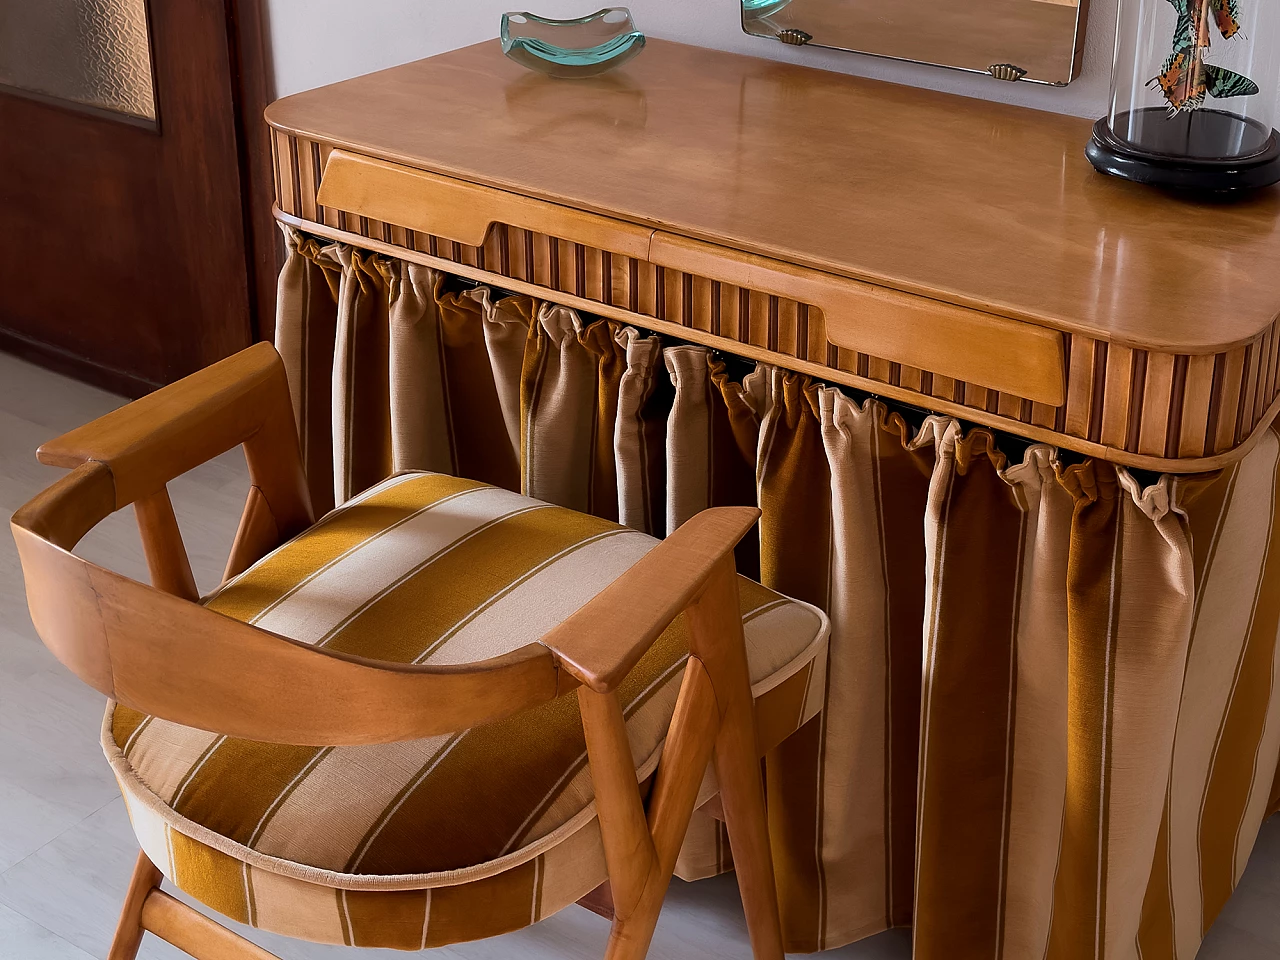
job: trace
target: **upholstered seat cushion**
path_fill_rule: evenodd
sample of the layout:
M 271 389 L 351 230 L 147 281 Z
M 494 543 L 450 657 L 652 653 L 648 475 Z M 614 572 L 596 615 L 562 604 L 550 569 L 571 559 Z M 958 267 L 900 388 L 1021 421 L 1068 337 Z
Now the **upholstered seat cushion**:
M 540 876 L 517 910 L 527 919 L 576 897 L 600 865 L 592 792 L 576 698 L 572 693 L 507 720 L 441 737 L 368 747 L 311 748 L 236 740 L 149 717 L 122 706 L 109 707 L 103 739 L 145 849 L 178 885 L 235 917 L 264 924 L 265 889 L 289 880 L 342 892 L 411 891 L 476 882 L 538 860 Z M 220 588 L 205 603 L 218 612 L 327 649 L 396 662 L 454 664 L 481 660 L 531 643 L 598 593 L 657 542 L 637 531 L 489 486 L 436 474 L 412 473 L 394 477 L 339 509 Z M 758 697 L 787 685 L 786 724 L 796 726 L 814 713 L 820 701 L 827 624 L 821 612 L 742 579 L 740 595 L 754 690 Z M 687 650 L 683 622 L 676 621 L 634 669 L 621 691 L 639 777 L 654 770 L 678 691 Z M 356 935 L 349 916 L 327 933 L 318 927 L 301 935 L 364 945 L 417 945 L 416 935 Z M 408 927 L 426 929 L 420 912 Z M 563 844 L 562 860 L 546 857 Z

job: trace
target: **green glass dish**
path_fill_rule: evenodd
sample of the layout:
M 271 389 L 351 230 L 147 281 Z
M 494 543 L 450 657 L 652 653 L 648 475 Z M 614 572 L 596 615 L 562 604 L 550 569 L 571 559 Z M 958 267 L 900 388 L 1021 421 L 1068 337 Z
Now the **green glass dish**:
M 544 18 L 528 12 L 510 12 L 502 15 L 500 37 L 503 51 L 506 56 L 525 67 L 558 78 L 578 78 L 594 76 L 628 62 L 643 50 L 646 36 L 636 29 L 630 11 L 624 7 L 612 7 L 575 19 L 559 20 Z

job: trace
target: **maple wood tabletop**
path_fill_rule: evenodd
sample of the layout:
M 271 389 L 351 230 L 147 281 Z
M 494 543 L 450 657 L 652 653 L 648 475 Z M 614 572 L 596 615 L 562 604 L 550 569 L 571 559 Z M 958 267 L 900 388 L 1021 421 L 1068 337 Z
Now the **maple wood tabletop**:
M 641 56 L 617 71 L 588 80 L 558 81 L 531 73 L 504 58 L 495 40 L 285 98 L 267 109 L 273 126 L 401 163 L 943 300 L 1119 343 L 1195 354 L 1220 350 L 1253 338 L 1280 314 L 1280 190 L 1266 189 L 1234 202 L 1200 202 L 1096 174 L 1082 155 L 1090 121 L 654 39 Z

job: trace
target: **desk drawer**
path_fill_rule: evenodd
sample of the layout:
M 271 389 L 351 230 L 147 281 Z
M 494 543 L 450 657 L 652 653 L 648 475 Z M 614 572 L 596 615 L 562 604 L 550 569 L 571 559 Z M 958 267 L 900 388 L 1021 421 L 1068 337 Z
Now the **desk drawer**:
M 674 315 L 694 321 L 696 315 L 713 313 L 710 282 L 778 300 L 779 324 L 783 300 L 793 303 L 820 311 L 828 344 L 901 366 L 905 365 L 1053 406 L 1061 405 L 1065 395 L 1062 335 L 1056 331 L 811 270 L 507 192 L 335 149 L 327 158 L 316 198 L 317 204 L 483 250 L 492 234 L 514 229 L 557 239 L 556 268 L 561 267 L 558 244 L 572 244 L 571 271 L 576 281 L 579 272 L 578 251 L 584 249 L 603 250 L 645 265 L 645 274 L 666 280 L 668 271 L 676 271 L 674 290 L 654 290 L 652 302 L 627 306 L 661 319 L 670 301 L 676 304 Z M 761 346 L 778 351 L 778 337 L 767 332 Z M 598 278 L 599 299 L 606 300 L 604 277 Z M 547 276 L 548 285 L 559 288 L 558 278 Z M 765 324 L 773 325 L 771 302 Z
M 684 271 L 757 292 L 807 303 L 820 310 L 825 321 L 825 338 L 831 346 L 907 366 L 1053 406 L 1062 404 L 1065 394 L 1062 334 L 1053 330 L 733 250 L 659 231 L 653 236 L 648 259 L 659 267 Z
M 462 275 L 922 406 L 1114 460 L 1157 469 L 1208 469 L 1252 435 L 1255 425 L 1266 422 L 1280 387 L 1280 347 L 1272 333 L 1218 356 L 1181 357 L 1098 341 L 723 247 L 631 223 L 371 158 L 274 131 L 280 217 L 306 230 L 395 256 L 427 262 Z

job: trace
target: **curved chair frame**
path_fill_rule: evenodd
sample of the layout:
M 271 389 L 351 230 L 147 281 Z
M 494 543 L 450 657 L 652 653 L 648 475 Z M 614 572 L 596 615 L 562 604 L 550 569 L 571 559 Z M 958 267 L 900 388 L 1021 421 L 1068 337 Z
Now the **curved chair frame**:
M 141 712 L 230 736 L 302 745 L 345 745 L 400 741 L 468 728 L 510 716 L 576 688 L 579 699 L 609 881 L 593 904 L 608 903 L 613 920 L 606 956 L 618 960 L 645 956 L 707 765 L 713 757 L 755 958 L 782 960 L 782 941 L 758 760 L 773 743 L 758 743 L 732 551 L 760 514 L 752 508 L 718 508 L 693 518 L 562 624 L 525 648 L 482 662 L 452 667 L 401 665 L 336 654 L 279 636 L 202 608 L 166 487 L 170 480 L 239 444 L 245 451 L 252 483 L 225 573 L 230 578 L 313 523 L 284 367 L 271 345 L 259 344 L 43 445 L 39 460 L 73 470 L 20 509 L 10 521 L 25 576 L 30 615 L 42 640 L 69 669 L 100 692 Z M 688 617 L 690 656 L 646 810 L 616 688 L 649 647 L 681 611 Z M 108 960 L 132 960 L 147 930 L 198 958 L 265 960 L 271 955 L 160 890 L 161 871 L 140 854 Z M 70 551 L 105 516 L 133 504 L 153 585 L 147 586 L 83 560 Z

